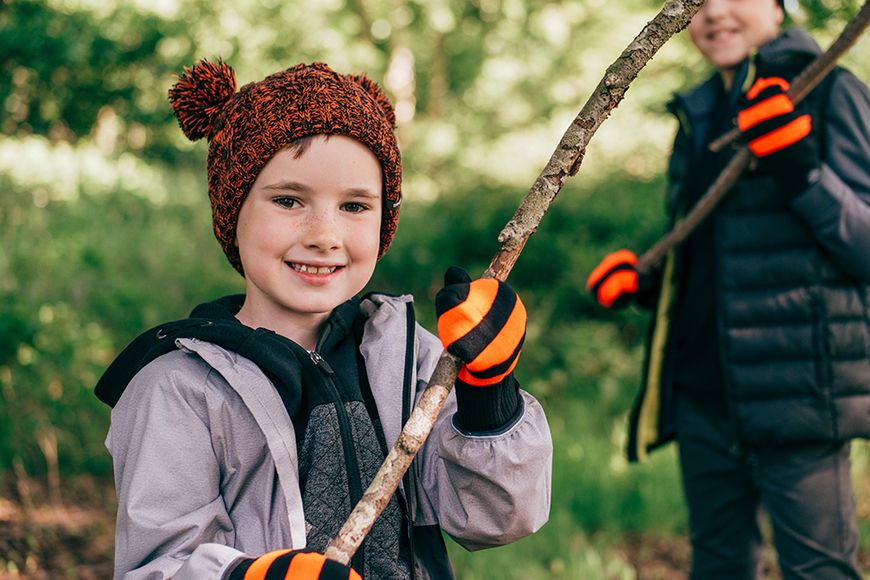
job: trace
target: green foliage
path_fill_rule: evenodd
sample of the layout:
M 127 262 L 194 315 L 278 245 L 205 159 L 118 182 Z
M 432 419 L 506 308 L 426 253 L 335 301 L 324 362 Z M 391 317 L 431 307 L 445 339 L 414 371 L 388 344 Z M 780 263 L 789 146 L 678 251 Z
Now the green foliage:
M 204 174 L 205 145 L 185 142 L 164 99 L 175 74 L 199 57 L 222 57 L 236 69 L 240 85 L 301 61 L 324 60 L 343 72 L 365 71 L 380 80 L 404 111 L 399 127 L 405 165 L 405 201 L 396 242 L 378 268 L 370 288 L 416 296 L 421 323 L 434 327 L 433 300 L 446 267 L 457 263 L 475 275 L 483 270 L 498 247 L 495 239 L 605 69 L 661 5 L 654 0 L 534 2 L 517 0 L 271 1 L 100 2 L 95 0 L 7 0 L 0 10 L 0 232 L 0 478 L 13 463 L 41 476 L 56 460 L 62 474 L 106 474 L 111 466 L 102 444 L 110 416 L 91 391 L 102 370 L 131 338 L 158 322 L 185 316 L 196 303 L 244 289 L 212 237 Z M 595 137 L 578 176 L 570 180 L 526 248 L 510 277 L 530 312 L 528 338 L 517 376 L 548 411 L 555 445 L 552 518 L 542 532 L 511 547 L 471 555 L 451 547 L 463 578 L 505 577 L 530 578 L 634 578 L 632 568 L 612 545 L 619 533 L 683 534 L 685 521 L 673 451 L 659 452 L 643 467 L 627 467 L 623 455 L 625 414 L 636 391 L 647 316 L 638 311 L 603 312 L 583 290 L 586 275 L 604 254 L 625 246 L 642 252 L 663 232 L 662 172 L 674 125 L 663 111 L 670 94 L 709 73 L 682 34 L 663 48 Z M 858 8 L 858 0 L 843 2 L 803 1 L 793 20 L 811 25 L 824 46 Z M 866 40 L 847 59 L 857 72 L 870 74 Z M 867 473 L 866 459 L 855 463 L 858 473 Z

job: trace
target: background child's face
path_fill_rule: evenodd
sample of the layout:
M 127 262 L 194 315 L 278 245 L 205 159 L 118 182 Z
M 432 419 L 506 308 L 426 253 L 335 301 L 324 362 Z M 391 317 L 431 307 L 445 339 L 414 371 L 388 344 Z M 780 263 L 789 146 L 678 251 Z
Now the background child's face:
M 378 160 L 368 148 L 350 137 L 335 135 L 328 138 L 317 136 L 297 159 L 292 151 L 282 150 L 269 161 L 257 178 L 240 210 L 237 228 L 237 242 L 245 275 L 247 290 L 245 308 L 260 318 L 272 317 L 258 322 L 268 327 L 289 317 L 297 322 L 317 324 L 337 306 L 359 292 L 369 280 L 376 264 L 379 247 L 382 204 L 382 173 Z
M 693 42 L 704 56 L 718 69 L 732 69 L 741 63 L 748 55 L 751 49 L 759 47 L 777 36 L 784 17 L 783 11 L 776 0 L 707 0 L 689 23 L 688 30 Z

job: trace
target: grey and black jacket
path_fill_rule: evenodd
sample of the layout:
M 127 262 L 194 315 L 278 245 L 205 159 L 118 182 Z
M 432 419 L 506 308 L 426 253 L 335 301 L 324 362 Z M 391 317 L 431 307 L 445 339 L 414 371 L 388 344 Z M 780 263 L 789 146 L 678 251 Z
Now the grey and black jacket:
M 193 338 L 173 338 L 174 327 L 159 328 L 156 335 L 173 342 L 124 385 L 114 384 L 121 375 L 110 370 L 98 386 L 98 395 L 114 407 L 106 444 L 113 458 L 118 500 L 115 578 L 226 578 L 239 563 L 276 549 L 314 547 L 328 532 L 321 523 L 330 516 L 308 514 L 305 510 L 329 510 L 331 486 L 316 485 L 321 497 L 308 497 L 314 477 L 329 482 L 329 469 L 336 468 L 333 487 L 343 491 L 358 472 L 366 478 L 371 455 L 394 444 L 413 401 L 425 387 L 443 348 L 439 340 L 414 322 L 412 297 L 373 294 L 357 303 L 360 313 L 359 361 L 370 386 L 371 401 L 345 401 L 332 407 L 315 404 L 300 431 L 339 458 L 331 468 L 313 463 L 328 460 L 321 451 L 296 443 L 300 425 L 294 424 L 289 410 L 306 405 L 304 389 L 286 389 L 295 373 L 304 382 L 308 372 L 322 372 L 324 380 L 333 370 L 315 352 L 302 352 L 314 365 L 270 361 L 253 362 L 267 355 L 247 349 L 249 340 L 264 339 L 261 328 L 237 344 Z M 399 503 L 412 524 L 413 575 L 418 578 L 445 578 L 451 574 L 439 528 L 470 550 L 509 543 L 538 530 L 549 515 L 552 445 L 544 411 L 530 395 L 520 391 L 522 402 L 517 416 L 497 432 L 471 435 L 454 425 L 456 402 L 453 394 L 399 490 Z M 397 499 L 382 517 L 385 537 L 395 537 L 400 520 Z M 394 556 L 409 557 L 397 546 L 375 546 L 366 552 L 365 563 Z M 334 433 L 311 435 L 318 425 L 327 424 L 330 417 L 345 425 Z M 205 327 L 198 336 L 208 337 L 213 328 Z M 407 577 L 399 570 L 384 577 Z
M 870 436 L 870 91 L 849 72 L 837 68 L 807 100 L 812 109 L 823 164 L 821 172 L 804 192 L 782 192 L 772 178 L 755 171 L 745 173 L 712 217 L 713 243 L 711 291 L 714 295 L 718 351 L 728 410 L 735 419 L 742 441 L 749 446 L 838 441 Z M 642 460 L 649 451 L 673 439 L 673 347 L 670 336 L 682 256 L 680 249 L 670 252 L 658 274 L 661 280 L 648 345 L 642 387 L 631 413 L 628 455 L 631 460 Z M 670 163 L 668 210 L 673 223 L 686 212 L 686 185 L 710 136 L 699 136 L 697 128 L 708 123 L 714 112 L 716 76 L 690 92 L 677 96 L 671 108 L 681 122 Z M 821 51 L 804 31 L 793 28 L 760 49 L 755 62 L 809 60 Z M 737 75 L 737 83 L 751 74 L 748 60 Z

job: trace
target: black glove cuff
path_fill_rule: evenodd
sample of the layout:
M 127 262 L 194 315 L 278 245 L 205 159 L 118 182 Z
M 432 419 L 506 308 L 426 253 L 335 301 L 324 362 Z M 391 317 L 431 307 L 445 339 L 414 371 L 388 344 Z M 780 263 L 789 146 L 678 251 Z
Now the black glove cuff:
M 256 559 L 251 558 L 247 558 L 240 561 L 238 565 L 234 568 L 230 575 L 229 574 L 228 580 L 244 580 L 244 577 L 247 571 Z
M 519 392 L 519 385 L 511 372 L 499 383 L 489 386 L 477 386 L 469 385 L 457 378 L 454 385 L 457 401 L 457 411 L 454 417 L 454 425 L 464 433 L 472 435 L 494 434 L 513 424 L 522 411 L 522 398 Z

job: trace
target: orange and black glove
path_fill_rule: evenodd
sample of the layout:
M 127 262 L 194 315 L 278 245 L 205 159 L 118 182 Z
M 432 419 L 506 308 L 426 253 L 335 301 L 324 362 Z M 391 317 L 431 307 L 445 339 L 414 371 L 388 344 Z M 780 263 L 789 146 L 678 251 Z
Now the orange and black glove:
M 457 408 L 456 423 L 468 432 L 492 431 L 510 422 L 520 409 L 518 387 L 512 373 L 519 357 L 525 336 L 527 315 L 524 305 L 514 290 L 506 283 L 493 279 L 479 279 L 472 282 L 466 271 L 454 266 L 445 273 L 445 285 L 436 296 L 436 310 L 438 317 L 438 332 L 445 349 L 464 362 L 456 379 Z
M 795 196 L 803 192 L 815 178 L 821 165 L 817 143 L 812 129 L 813 121 L 809 114 L 798 111 L 786 93 L 790 85 L 785 79 L 775 76 L 757 79 L 745 96 L 738 115 L 738 125 L 750 150 L 759 160 L 759 169 L 768 173 L 779 183 L 783 192 L 790 196 Z
M 269 552 L 255 559 L 248 559 L 237 566 L 230 575 L 229 580 L 258 580 L 275 579 L 298 580 L 362 580 L 361 576 L 356 571 L 349 567 L 332 560 L 327 559 L 323 554 L 308 550 L 295 550 L 286 549 Z
M 620 308 L 625 306 L 635 298 L 641 289 L 641 278 L 636 267 L 639 258 L 630 250 L 623 249 L 606 256 L 596 268 L 589 275 L 586 284 L 587 290 L 591 292 L 598 303 L 602 306 L 608 308 Z

